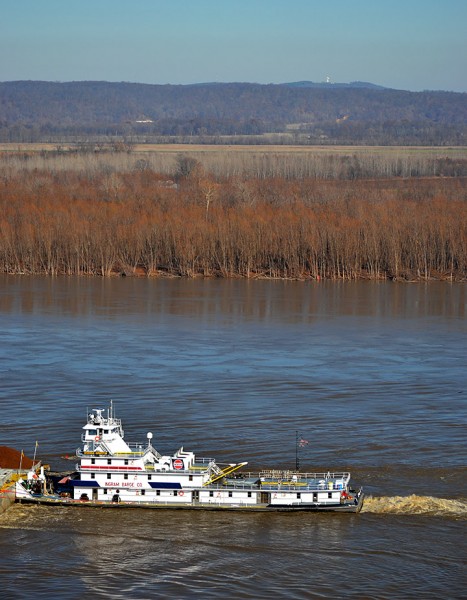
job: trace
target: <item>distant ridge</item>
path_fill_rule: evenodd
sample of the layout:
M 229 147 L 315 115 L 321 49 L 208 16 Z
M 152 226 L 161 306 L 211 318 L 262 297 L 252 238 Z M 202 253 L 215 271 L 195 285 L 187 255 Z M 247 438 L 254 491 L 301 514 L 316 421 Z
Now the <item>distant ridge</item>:
M 0 142 L 30 142 L 99 141 L 120 138 L 140 143 L 161 143 L 165 141 L 211 143 L 240 143 L 418 145 L 467 145 L 467 93 L 436 91 L 412 92 L 387 88 L 367 82 L 336 83 L 303 81 L 277 84 L 229 83 L 202 83 L 190 85 L 165 85 L 96 81 L 55 82 L 39 81 L 0 82 Z
M 356 81 L 348 83 L 330 82 L 322 82 L 302 81 L 297 82 L 293 82 L 281 84 L 289 87 L 300 88 L 312 88 L 325 89 L 340 88 L 363 89 L 377 89 L 382 90 L 391 89 L 380 85 L 375 84 L 368 82 Z
M 305 81 L 261 84 L 257 83 L 235 82 L 208 82 L 185 84 L 188 87 L 206 87 L 215 86 L 219 87 L 229 85 L 248 85 L 261 87 L 268 86 L 281 86 L 293 88 L 332 89 L 341 89 L 345 88 L 350 89 L 374 89 L 385 90 L 392 89 L 386 87 L 368 82 L 356 81 L 347 83 L 331 82 L 316 82 L 304 80 Z

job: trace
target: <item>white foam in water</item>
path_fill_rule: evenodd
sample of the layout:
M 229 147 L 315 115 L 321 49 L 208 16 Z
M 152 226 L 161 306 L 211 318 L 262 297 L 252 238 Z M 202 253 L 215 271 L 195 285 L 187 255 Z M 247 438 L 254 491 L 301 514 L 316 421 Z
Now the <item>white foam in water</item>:
M 467 517 L 467 502 L 462 500 L 438 498 L 430 496 L 419 496 L 414 494 L 409 496 L 379 497 L 366 496 L 362 512 L 382 514 L 390 513 L 391 514 L 423 515 L 442 516 Z

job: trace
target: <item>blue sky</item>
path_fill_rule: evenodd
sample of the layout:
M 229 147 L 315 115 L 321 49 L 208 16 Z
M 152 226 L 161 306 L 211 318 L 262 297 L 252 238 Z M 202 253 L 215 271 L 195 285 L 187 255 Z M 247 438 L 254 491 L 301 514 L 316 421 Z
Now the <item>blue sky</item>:
M 38 0 L 0 0 L 0 81 L 27 79 L 57 81 L 95 80 L 182 84 L 212 81 L 243 81 L 263 83 L 277 83 L 303 80 L 322 81 L 329 76 L 333 82 L 368 81 L 393 88 L 413 90 L 436 89 L 467 92 L 467 0 L 356 0 L 352 2 L 341 0 L 84 0 L 77 1 Z

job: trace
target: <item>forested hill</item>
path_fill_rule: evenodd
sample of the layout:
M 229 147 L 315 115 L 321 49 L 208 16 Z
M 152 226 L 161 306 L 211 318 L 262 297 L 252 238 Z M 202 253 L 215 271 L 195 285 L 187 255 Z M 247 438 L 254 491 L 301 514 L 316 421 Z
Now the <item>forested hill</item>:
M 119 136 L 134 142 L 160 142 L 167 138 L 183 141 L 188 136 L 202 142 L 225 141 L 225 136 L 233 136 L 229 142 L 276 143 L 289 143 L 467 145 L 467 94 L 435 91 L 413 92 L 389 89 L 360 82 L 352 84 L 314 84 L 310 82 L 265 85 L 245 83 L 227 83 L 184 85 L 154 85 L 130 83 L 17 81 L 0 83 L 0 142 L 83 141 Z

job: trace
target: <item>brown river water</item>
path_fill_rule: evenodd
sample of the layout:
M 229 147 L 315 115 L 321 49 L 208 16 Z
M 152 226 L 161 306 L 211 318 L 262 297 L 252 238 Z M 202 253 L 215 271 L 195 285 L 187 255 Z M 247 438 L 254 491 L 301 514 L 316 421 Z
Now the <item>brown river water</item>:
M 441 283 L 234 281 L 62 278 L 0 276 L 0 445 L 13 446 L 31 456 L 38 441 L 38 457 L 60 471 L 71 467 L 62 457 L 77 449 L 88 408 L 106 407 L 111 398 L 128 442 L 145 441 L 148 430 L 154 432 L 153 444 L 166 454 L 182 446 L 222 462 L 249 461 L 249 468 L 294 468 L 296 430 L 310 442 L 299 454 L 302 471 L 351 470 L 355 484 L 362 485 L 368 495 L 361 514 L 266 514 L 156 510 L 110 510 L 16 505 L 0 517 L 0 598 L 332 598 L 467 598 L 466 551 L 467 492 L 466 443 L 466 284 Z

